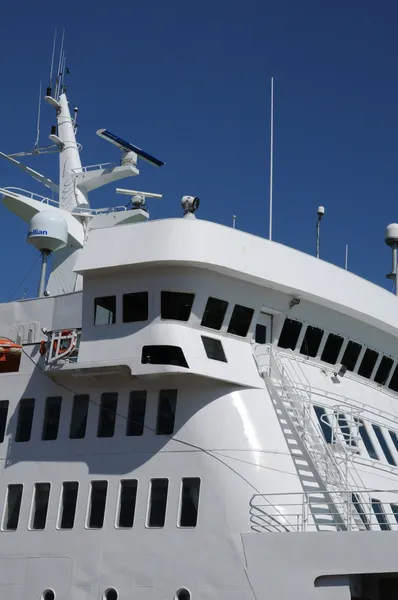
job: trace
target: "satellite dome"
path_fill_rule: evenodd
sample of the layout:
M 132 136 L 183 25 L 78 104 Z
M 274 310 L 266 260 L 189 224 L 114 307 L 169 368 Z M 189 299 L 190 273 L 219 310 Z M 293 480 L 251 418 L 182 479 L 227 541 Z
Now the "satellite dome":
M 397 223 L 393 223 L 389 225 L 388 225 L 386 229 L 385 237 L 385 241 L 387 245 L 391 245 L 398 244 L 398 225 Z
M 38 212 L 31 220 L 27 237 L 27 241 L 40 251 L 45 250 L 52 252 L 60 249 L 66 246 L 68 237 L 68 230 L 66 222 L 63 217 L 54 210 Z

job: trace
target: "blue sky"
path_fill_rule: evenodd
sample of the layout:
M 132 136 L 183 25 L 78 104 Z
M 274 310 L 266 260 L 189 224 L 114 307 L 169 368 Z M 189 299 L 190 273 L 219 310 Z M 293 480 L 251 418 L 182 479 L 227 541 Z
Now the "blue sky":
M 2 6 L 0 71 L 2 81 L 0 150 L 9 153 L 30 149 L 35 141 L 38 87 L 41 79 L 47 85 L 54 27 L 66 27 L 66 48 L 69 68 L 68 95 L 71 104 L 79 107 L 79 137 L 84 165 L 117 160 L 119 151 L 94 135 L 97 128 L 105 127 L 166 161 L 162 170 L 143 164 L 135 188 L 164 193 L 164 199 L 151 202 L 151 218 L 181 215 L 180 197 L 188 193 L 202 198 L 198 217 L 229 225 L 236 213 L 238 228 L 262 236 L 268 236 L 269 136 L 269 87 L 272 74 L 275 81 L 274 206 L 274 240 L 314 254 L 316 210 L 320 203 L 327 209 L 322 226 L 321 257 L 343 267 L 346 242 L 349 246 L 349 269 L 391 290 L 391 286 L 384 276 L 390 267 L 390 252 L 383 242 L 385 226 L 397 219 L 398 101 L 397 49 L 398 4 L 392 0 L 335 0 L 331 3 L 312 0 L 227 0 L 124 2 L 85 1 L 79 5 L 21 1 Z M 39 270 L 36 251 L 25 243 L 27 225 L 0 206 L 2 240 L 0 302 L 35 292 Z M 0 162 L 0 186 L 19 186 L 45 195 L 47 190 L 5 162 Z M 111 206 L 120 203 L 112 185 L 90 195 L 93 206 Z M 25 162 L 52 177 L 57 177 L 57 157 L 35 157 Z M 43 105 L 41 143 L 45 146 L 54 111 Z

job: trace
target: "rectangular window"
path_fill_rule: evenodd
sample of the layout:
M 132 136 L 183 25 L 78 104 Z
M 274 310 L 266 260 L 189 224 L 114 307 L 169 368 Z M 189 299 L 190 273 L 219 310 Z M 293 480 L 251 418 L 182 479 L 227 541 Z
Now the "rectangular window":
M 141 363 L 144 364 L 155 364 L 180 366 L 188 368 L 188 365 L 181 347 L 166 345 L 152 345 L 150 346 L 144 346 L 142 350 Z
M 46 399 L 44 420 L 42 434 L 42 440 L 57 440 L 60 418 L 62 397 L 49 397 Z
M 182 481 L 180 505 L 179 526 L 182 527 L 195 527 L 197 524 L 200 487 L 200 478 L 183 478 Z
M 112 295 L 114 296 L 110 296 L 95 298 L 94 305 L 94 325 L 107 325 L 116 323 L 116 296 Z
M 397 451 L 398 451 L 398 438 L 397 433 L 393 431 L 389 431 L 390 436 L 392 440 Z
M 83 394 L 74 396 L 71 420 L 69 437 L 72 439 L 81 439 L 85 437 L 86 431 L 88 413 L 89 403 L 89 395 Z
M 367 348 L 365 352 L 360 365 L 358 369 L 358 374 L 363 377 L 370 378 L 379 355 L 377 352 L 371 349 Z
M 190 316 L 195 294 L 190 293 L 186 293 L 166 291 L 161 291 L 161 319 L 170 319 L 182 321 L 188 321 Z
M 330 421 L 324 408 L 316 405 L 314 405 L 314 410 L 321 428 L 322 432 L 324 436 L 325 440 L 328 444 L 332 443 L 332 429 Z
M 393 465 L 397 465 L 394 459 L 382 432 L 381 428 L 377 425 L 373 424 L 373 428 L 377 438 L 383 451 L 386 458 L 389 464 Z
M 379 501 L 381 500 L 373 499 L 372 497 L 371 501 L 372 507 L 377 520 L 379 524 L 381 530 L 390 530 L 391 528 L 387 520 L 386 515 L 381 502 Z
M 381 385 L 385 385 L 387 381 L 389 375 L 394 361 L 391 357 L 383 356 L 376 372 L 374 379 L 375 382 Z
M 62 487 L 61 510 L 59 518 L 59 529 L 72 529 L 74 525 L 76 510 L 78 493 L 79 483 L 77 482 L 63 482 Z
M 154 479 L 151 481 L 150 492 L 149 512 L 148 519 L 148 527 L 155 527 L 160 528 L 164 526 L 166 513 L 169 479 Z
M 136 293 L 123 294 L 123 322 L 133 322 L 144 321 L 148 320 L 148 292 L 140 292 Z
M 389 384 L 388 387 L 394 391 L 398 391 L 398 363 L 395 368 Z
M 112 392 L 110 393 L 103 393 L 101 396 L 101 400 L 99 420 L 97 433 L 97 437 L 112 437 L 114 434 L 116 419 L 117 404 L 118 398 L 118 394 Z
M 336 334 L 330 333 L 327 338 L 324 348 L 321 355 L 321 360 L 330 364 L 336 364 L 344 339 L 344 338 Z
M 370 458 L 374 459 L 379 460 L 379 458 L 370 437 L 368 433 L 364 423 L 362 420 L 358 420 L 359 428 L 359 432 L 364 443 L 366 449 L 370 457 Z
M 358 495 L 354 493 L 352 493 L 352 501 L 355 508 L 360 518 L 364 524 L 367 530 L 370 530 L 370 527 L 369 522 L 362 505 L 360 502 Z
M 278 343 L 278 347 L 282 348 L 287 349 L 295 350 L 302 327 L 302 323 L 288 318 L 286 318 L 283 325 L 280 335 Z
M 99 529 L 103 527 L 105 512 L 107 492 L 108 482 L 106 481 L 91 481 L 91 488 L 88 521 L 88 528 Z
M 202 326 L 217 330 L 220 330 L 222 326 L 228 306 L 228 302 L 223 300 L 212 297 L 209 297 L 206 305 L 201 323 L 201 327 Z
M 227 362 L 227 360 L 223 348 L 222 344 L 220 340 L 204 336 L 201 336 L 205 351 L 208 358 L 219 361 L 223 362 Z
M 3 529 L 9 531 L 14 531 L 17 529 L 19 520 L 22 498 L 23 486 L 22 484 L 9 484 L 7 491 L 7 496 L 3 521 Z
M 317 355 L 318 351 L 323 335 L 324 331 L 316 327 L 312 326 L 307 326 L 303 340 L 300 350 L 300 353 L 310 357 L 314 357 Z
M 145 417 L 147 392 L 145 391 L 132 391 L 130 394 L 128 414 L 127 420 L 126 433 L 127 436 L 140 436 L 143 434 Z
M 338 424 L 343 435 L 343 437 L 348 446 L 352 446 L 350 447 L 356 446 L 356 443 L 352 436 L 351 430 L 346 418 L 346 416 L 342 413 L 337 413 L 337 418 Z
M 254 309 L 239 305 L 235 305 L 230 321 L 227 332 L 241 337 L 246 337 L 251 323 L 254 312 Z
M 33 420 L 35 403 L 35 400 L 30 398 L 24 398 L 20 400 L 19 406 L 18 417 L 15 439 L 16 442 L 26 442 L 30 440 Z
M 34 497 L 32 510 L 31 529 L 37 530 L 41 530 L 45 528 L 47 516 L 50 492 L 50 483 L 36 483 L 34 490 Z
M 134 521 L 136 503 L 137 489 L 138 483 L 136 479 L 131 480 L 122 480 L 120 490 L 119 513 L 118 515 L 117 526 L 121 528 L 132 528 Z
M 346 367 L 347 370 L 352 371 L 354 370 L 360 353 L 362 348 L 363 347 L 359 344 L 353 341 L 349 341 L 344 352 L 341 362 L 342 365 Z
M 398 504 L 391 504 L 391 509 L 394 517 L 398 524 Z
M 261 344 L 265 344 L 266 342 L 266 335 L 267 329 L 265 325 L 260 324 L 256 324 L 255 333 L 255 342 Z
M 7 422 L 9 404 L 9 400 L 2 400 L 4 401 L 0 401 L 0 442 L 1 444 L 4 440 Z
M 158 409 L 156 432 L 159 435 L 171 435 L 174 430 L 176 408 L 177 396 L 177 390 L 160 390 L 159 396 Z

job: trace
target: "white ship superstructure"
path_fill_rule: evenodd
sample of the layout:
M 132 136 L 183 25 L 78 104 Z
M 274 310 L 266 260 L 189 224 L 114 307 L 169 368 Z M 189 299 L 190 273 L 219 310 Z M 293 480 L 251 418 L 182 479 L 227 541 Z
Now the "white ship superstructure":
M 55 110 L 58 122 L 50 137 L 61 159 L 59 184 L 22 167 L 58 195 L 57 201 L 15 188 L 0 188 L 5 206 L 29 224 L 28 240 L 42 252 L 42 274 L 37 297 L 0 305 L 0 436 L 1 466 L 0 597 L 9 600 L 251 600 L 297 598 L 365 598 L 372 600 L 396 598 L 398 586 L 396 547 L 398 539 L 398 301 L 395 295 L 338 267 L 279 244 L 231 228 L 194 218 L 199 201 L 190 195 L 183 198 L 183 217 L 149 222 L 145 200 L 158 194 L 121 189 L 132 198 L 128 206 L 97 210 L 90 206 L 89 193 L 99 187 L 137 174 L 140 158 L 159 168 L 164 163 L 102 128 L 96 133 L 122 150 L 121 165 L 82 166 L 76 135 L 76 113 L 72 118 L 60 76 L 54 92 L 47 90 L 46 100 Z M 46 271 L 49 252 L 53 252 L 53 268 L 47 280 Z M 2 155 L 21 166 L 15 156 Z

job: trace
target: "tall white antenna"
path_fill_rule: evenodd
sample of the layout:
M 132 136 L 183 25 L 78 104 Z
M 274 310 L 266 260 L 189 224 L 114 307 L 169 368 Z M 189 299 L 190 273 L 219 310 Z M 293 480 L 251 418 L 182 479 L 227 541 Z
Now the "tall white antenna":
M 232 226 L 234 230 L 236 227 L 236 215 L 233 215 L 232 218 Z
M 47 91 L 47 96 L 51 96 L 52 85 L 53 69 L 54 64 L 55 50 L 57 33 L 57 29 L 55 28 L 53 44 L 52 58 L 51 63 L 50 72 L 49 85 Z
M 345 259 L 345 270 L 348 270 L 348 244 L 346 244 Z
M 63 48 L 64 42 L 65 30 L 64 28 L 62 35 L 59 61 L 57 74 L 56 78 L 56 82 L 55 93 L 54 95 L 55 99 L 58 99 L 60 88 L 60 81 L 61 71 L 63 56 Z
M 41 106 L 42 86 L 42 81 L 40 81 L 39 96 L 38 110 L 37 125 L 37 133 L 36 140 L 34 145 L 34 149 L 38 149 L 39 144 L 40 128 L 40 124 Z
M 318 220 L 317 218 L 316 235 L 316 258 L 319 258 L 320 254 L 320 224 L 321 220 L 325 213 L 325 210 L 323 206 L 319 206 L 317 210 Z
M 273 214 L 272 216 L 273 206 L 273 127 L 274 115 L 273 100 L 274 92 L 273 81 L 273 77 L 271 77 L 271 103 L 270 126 L 270 179 L 269 202 L 269 240 L 272 240 L 272 222 Z

